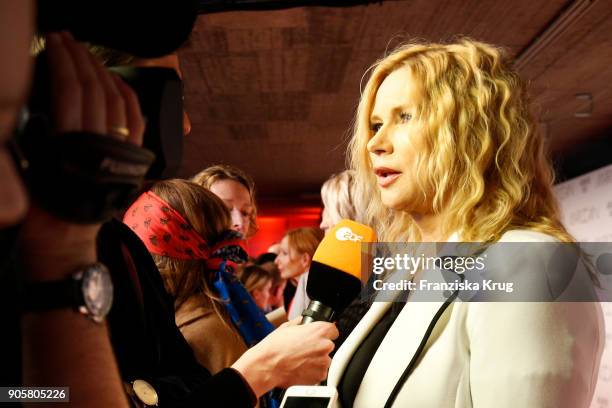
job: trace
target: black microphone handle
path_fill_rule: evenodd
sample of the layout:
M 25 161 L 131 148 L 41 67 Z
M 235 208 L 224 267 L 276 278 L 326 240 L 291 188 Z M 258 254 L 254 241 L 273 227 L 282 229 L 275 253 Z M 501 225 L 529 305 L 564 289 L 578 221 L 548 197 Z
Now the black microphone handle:
M 300 324 L 306 324 L 311 323 L 317 321 L 322 321 L 331 322 L 334 315 L 334 311 L 331 307 L 327 306 L 320 302 L 315 300 L 311 300 L 309 306 L 303 311 L 302 316 L 302 320 Z

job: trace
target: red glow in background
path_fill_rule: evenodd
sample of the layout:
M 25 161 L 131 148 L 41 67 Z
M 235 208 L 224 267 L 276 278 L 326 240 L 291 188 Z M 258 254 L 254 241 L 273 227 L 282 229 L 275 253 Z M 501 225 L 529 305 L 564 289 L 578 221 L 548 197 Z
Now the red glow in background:
M 291 229 L 301 227 L 318 227 L 321 221 L 321 216 L 322 208 L 318 205 L 295 206 L 270 205 L 259 205 L 257 221 L 259 229 L 255 236 L 248 240 L 248 251 L 250 256 L 255 257 L 262 253 L 266 252 L 270 246 L 280 241 L 286 232 Z

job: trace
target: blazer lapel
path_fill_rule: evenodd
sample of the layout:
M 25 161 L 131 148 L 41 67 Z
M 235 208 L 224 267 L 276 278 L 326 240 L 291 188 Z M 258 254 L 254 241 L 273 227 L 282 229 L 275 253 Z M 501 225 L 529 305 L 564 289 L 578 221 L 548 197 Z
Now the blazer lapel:
M 355 406 L 373 407 L 382 406 L 412 360 L 427 350 L 429 343 L 435 339 L 446 324 L 452 304 L 447 309 L 447 303 L 450 293 L 441 293 L 433 296 L 431 292 L 414 291 L 410 296 L 409 300 L 380 345 L 361 383 L 368 383 L 368 387 L 361 387 L 355 402 Z M 375 302 L 334 356 L 329 372 L 327 382 L 329 386 L 337 387 L 347 366 L 358 347 L 391 306 L 392 302 Z M 421 279 L 444 282 L 444 275 L 437 269 L 426 274 Z M 410 278 L 403 273 L 398 273 L 387 281 L 397 281 Z M 446 242 L 459 242 L 459 233 L 453 233 Z M 448 312 L 442 314 L 446 307 Z
M 355 406 L 362 407 L 382 407 L 394 388 L 413 359 L 417 359 L 427 350 L 429 343 L 435 339 L 446 325 L 449 313 L 437 316 L 445 310 L 450 293 L 440 293 L 436 295 L 429 291 L 416 291 L 412 292 L 408 302 L 383 340 L 371 362 L 362 382 L 369 385 L 360 389 L 356 397 Z M 392 302 L 375 302 L 367 313 L 334 356 L 328 377 L 328 385 L 337 387 L 347 366 L 358 347 L 391 306 Z M 445 282 L 444 277 L 440 271 L 430 271 L 421 277 L 430 282 L 436 281 Z
M 355 399 L 355 407 L 382 407 L 408 367 L 413 359 L 417 361 L 427 350 L 431 341 L 437 337 L 445 325 L 449 315 L 445 314 L 439 322 L 434 323 L 436 315 L 444 310 L 445 300 L 435 302 L 409 302 L 404 308 L 380 345 L 363 379 L 362 384 L 367 384 L 367 387 L 361 387 Z M 431 326 L 436 326 L 430 334 Z

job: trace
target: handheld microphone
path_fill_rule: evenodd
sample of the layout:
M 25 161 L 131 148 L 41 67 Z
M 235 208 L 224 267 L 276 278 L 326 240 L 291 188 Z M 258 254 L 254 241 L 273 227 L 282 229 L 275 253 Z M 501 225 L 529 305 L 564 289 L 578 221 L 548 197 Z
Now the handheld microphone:
M 361 273 L 362 247 L 362 243 L 376 242 L 375 232 L 369 227 L 350 220 L 342 220 L 332 228 L 319 245 L 313 257 L 309 272 L 306 291 L 311 301 L 308 307 L 302 314 L 302 324 L 310 323 L 316 321 L 331 321 L 349 305 L 361 291 Z

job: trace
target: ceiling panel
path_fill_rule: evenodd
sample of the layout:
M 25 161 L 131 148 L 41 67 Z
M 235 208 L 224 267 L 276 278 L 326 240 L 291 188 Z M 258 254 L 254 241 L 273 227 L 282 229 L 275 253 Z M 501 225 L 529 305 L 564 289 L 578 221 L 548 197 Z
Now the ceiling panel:
M 314 196 L 327 176 L 344 168 L 345 144 L 359 96 L 360 81 L 366 69 L 387 51 L 400 43 L 415 38 L 437 41 L 465 35 L 507 47 L 519 57 L 572 3 L 565 0 L 517 0 L 510 2 L 491 0 L 411 0 L 407 1 L 385 1 L 374 4 L 344 8 L 304 7 L 271 11 L 238 11 L 200 15 L 188 46 L 179 52 L 184 75 L 186 108 L 192 120 L 192 134 L 188 136 L 182 175 L 188 176 L 211 164 L 222 162 L 237 165 L 254 176 L 262 199 Z M 552 147 L 559 152 L 578 139 L 600 134 L 609 129 L 612 106 L 610 93 L 612 53 L 612 2 L 598 0 L 574 25 L 537 54 L 521 71 L 531 82 Z M 575 93 L 591 92 L 593 96 L 593 117 L 577 119 L 572 116 L 576 110 L 585 110 L 584 101 L 576 100 Z

